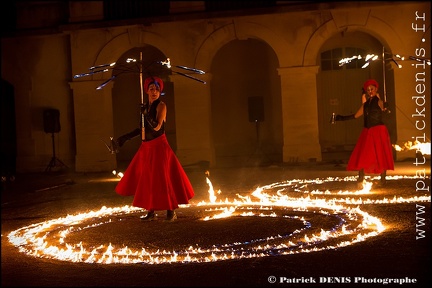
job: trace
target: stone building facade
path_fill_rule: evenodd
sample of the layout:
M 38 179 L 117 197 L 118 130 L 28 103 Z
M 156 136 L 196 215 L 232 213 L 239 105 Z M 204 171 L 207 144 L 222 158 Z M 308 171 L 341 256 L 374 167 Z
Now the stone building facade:
M 343 2 L 263 1 L 255 7 L 226 7 L 221 10 L 211 9 L 210 1 L 163 1 L 168 7 L 139 7 L 147 12 L 134 18 L 107 19 L 108 10 L 104 1 L 38 1 L 29 8 L 23 1 L 17 8 L 17 24 L 13 33 L 4 33 L 1 40 L 2 80 L 14 98 L 5 104 L 1 110 L 13 109 L 12 116 L 1 121 L 17 126 L 13 136 L 16 146 L 16 171 L 21 172 L 44 170 L 51 159 L 54 145 L 56 157 L 77 172 L 111 171 L 128 164 L 139 144 L 139 139 L 132 140 L 117 154 L 110 153 L 106 147 L 110 140 L 134 129 L 139 125 L 139 106 L 143 100 L 140 85 L 140 76 L 155 75 L 164 79 L 166 86 L 162 99 L 168 104 L 167 137 L 183 166 L 206 162 L 213 166 L 277 164 L 317 161 L 346 161 L 362 129 L 362 120 L 333 124 L 329 121 L 332 114 L 352 114 L 360 107 L 361 86 L 366 79 L 375 78 L 381 83 L 380 92 L 389 104 L 391 112 L 386 119 L 393 143 L 400 145 L 416 139 L 430 143 L 430 66 L 425 63 L 430 57 L 430 1 L 364 1 Z M 46 133 L 45 113 L 49 108 L 59 111 L 60 132 Z M 73 76 L 91 72 L 88 68 L 111 63 L 106 71 L 82 77 Z M 375 54 L 378 59 L 363 69 L 366 54 Z M 363 57 L 341 66 L 339 60 L 359 55 Z M 137 60 L 142 65 L 126 64 L 127 57 Z M 195 73 L 182 67 L 202 69 L 206 74 Z M 170 59 L 171 69 L 161 63 Z M 106 82 L 102 89 L 95 89 Z

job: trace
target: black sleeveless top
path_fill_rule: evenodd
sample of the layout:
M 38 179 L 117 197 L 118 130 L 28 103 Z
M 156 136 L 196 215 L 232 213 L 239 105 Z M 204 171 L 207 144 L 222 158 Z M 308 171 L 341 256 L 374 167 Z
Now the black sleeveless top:
M 145 137 L 145 141 L 149 141 L 154 139 L 164 134 L 165 132 L 165 121 L 162 122 L 162 124 L 161 128 L 157 131 L 156 131 L 152 128 L 157 125 L 157 107 L 160 102 L 161 102 L 159 98 L 153 102 L 151 106 L 149 108 L 149 102 L 145 103 L 144 108 L 144 117 Z
M 383 125 L 384 124 L 382 120 L 382 111 L 379 105 L 378 106 L 379 97 L 375 96 L 370 98 L 363 104 L 364 122 L 364 127 L 368 128 L 379 125 Z

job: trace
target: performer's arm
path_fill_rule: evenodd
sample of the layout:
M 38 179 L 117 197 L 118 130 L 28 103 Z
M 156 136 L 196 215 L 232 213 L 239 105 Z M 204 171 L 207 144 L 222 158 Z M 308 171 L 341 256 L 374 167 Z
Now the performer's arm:
M 359 108 L 356 113 L 349 115 L 344 116 L 342 115 L 336 114 L 334 120 L 337 121 L 343 121 L 352 120 L 357 118 L 363 115 L 363 105 L 367 100 L 367 95 L 364 90 L 363 88 L 362 90 L 362 94 L 361 101 L 362 99 L 362 104 Z
M 136 129 L 117 138 L 116 142 L 117 142 L 119 147 L 122 147 L 126 141 L 128 141 L 137 136 L 141 134 L 141 130 L 138 128 L 136 128 Z

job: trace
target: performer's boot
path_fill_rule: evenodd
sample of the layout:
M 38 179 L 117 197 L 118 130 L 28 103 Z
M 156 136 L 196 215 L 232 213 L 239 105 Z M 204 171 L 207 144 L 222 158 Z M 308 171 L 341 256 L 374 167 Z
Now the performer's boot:
M 386 170 L 384 170 L 380 175 L 380 186 L 382 186 L 382 187 L 386 185 Z
M 177 217 L 177 216 L 174 210 L 167 210 L 167 214 L 166 221 L 172 222 L 173 221 L 178 218 Z
M 144 221 L 151 221 L 155 220 L 155 214 L 154 210 L 149 210 L 146 216 L 141 216 L 140 219 Z
M 362 169 L 360 170 L 359 170 L 357 182 L 357 186 L 359 189 L 363 189 L 364 174 L 364 170 Z

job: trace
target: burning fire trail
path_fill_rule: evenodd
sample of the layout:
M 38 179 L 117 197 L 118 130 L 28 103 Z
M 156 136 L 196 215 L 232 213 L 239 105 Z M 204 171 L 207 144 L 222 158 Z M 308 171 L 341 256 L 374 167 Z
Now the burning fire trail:
M 314 189 L 308 192 L 309 186 L 317 186 L 329 183 L 355 181 L 355 177 L 339 178 L 328 178 L 324 179 L 292 180 L 270 184 L 258 188 L 249 195 L 237 195 L 238 199 L 228 199 L 218 202 L 211 181 L 207 178 L 210 202 L 201 202 L 196 205 L 188 205 L 184 208 L 204 207 L 206 215 L 199 220 L 190 221 L 214 221 L 221 218 L 244 217 L 279 218 L 284 220 L 287 226 L 294 227 L 288 232 L 285 226 L 271 235 L 249 239 L 245 241 L 234 241 L 200 246 L 194 243 L 179 246 L 172 250 L 166 249 L 155 249 L 149 242 L 147 246 L 137 248 L 125 246 L 121 244 L 105 243 L 94 245 L 81 242 L 75 243 L 69 239 L 83 231 L 123 220 L 125 215 L 141 212 L 142 209 L 128 206 L 109 208 L 103 207 L 98 211 L 76 214 L 23 227 L 8 234 L 9 241 L 18 248 L 20 252 L 36 257 L 83 263 L 120 264 L 143 263 L 147 264 L 209 262 L 246 258 L 253 258 L 313 252 L 349 246 L 380 234 L 386 229 L 379 219 L 361 210 L 359 206 L 366 204 L 386 204 L 416 202 L 430 202 L 430 195 L 409 198 L 373 199 L 353 198 L 360 195 L 379 197 L 370 192 L 372 183 L 365 181 L 361 191 L 335 191 Z M 332 224 L 321 227 L 317 219 L 329 219 Z M 396 180 L 407 176 L 395 176 L 386 178 Z
M 418 141 L 413 141 L 415 142 L 409 141 L 408 141 L 404 143 L 403 142 L 402 147 L 396 144 L 395 145 L 391 145 L 395 148 L 396 151 L 400 151 L 415 150 L 422 154 L 423 155 L 431 155 L 431 143 L 429 142 L 422 143 Z

